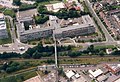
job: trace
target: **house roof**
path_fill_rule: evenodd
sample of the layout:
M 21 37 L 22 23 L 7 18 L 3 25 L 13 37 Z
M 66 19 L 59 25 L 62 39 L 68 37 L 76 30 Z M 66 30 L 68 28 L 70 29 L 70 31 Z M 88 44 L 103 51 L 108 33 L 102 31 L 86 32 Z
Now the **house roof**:
M 103 73 L 104 72 L 100 69 L 97 70 L 93 72 L 92 70 L 89 70 L 89 73 L 96 78 L 97 77 Z
M 36 77 L 33 77 L 23 82 L 41 82 L 39 76 L 34 76 Z
M 69 71 L 67 71 L 66 74 L 67 77 L 70 78 L 76 74 L 71 70 Z

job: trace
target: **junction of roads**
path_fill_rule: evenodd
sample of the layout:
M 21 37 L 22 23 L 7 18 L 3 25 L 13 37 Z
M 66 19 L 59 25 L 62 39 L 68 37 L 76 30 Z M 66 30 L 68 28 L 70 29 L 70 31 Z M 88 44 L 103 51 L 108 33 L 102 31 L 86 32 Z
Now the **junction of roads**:
M 58 44 L 56 39 L 53 32 L 53 36 L 54 44 L 45 44 L 42 46 L 54 46 L 55 50 L 55 59 L 56 75 L 56 82 L 58 82 L 59 78 L 58 80 L 58 62 L 57 58 L 58 60 L 57 55 L 57 45 L 61 45 L 66 46 L 70 45 L 79 46 L 83 46 L 81 50 L 80 48 L 80 51 L 86 50 L 90 45 L 95 45 L 95 46 L 99 45 L 97 46 L 101 45 L 99 46 L 104 45 L 115 45 L 120 46 L 120 41 L 115 41 L 113 37 L 111 36 L 106 28 L 101 21 L 92 7 L 92 4 L 88 1 L 90 0 L 85 0 L 85 2 L 87 5 L 93 18 L 95 19 L 102 30 L 105 36 L 106 40 L 107 41 L 97 42 L 93 42 L 77 43 L 74 39 L 70 38 L 67 38 L 73 42 L 71 43 L 62 43 L 59 39 Z M 19 41 L 19 40 L 16 35 L 15 31 L 15 27 L 13 22 L 13 18 L 9 17 L 11 16 L 6 16 L 7 19 L 8 17 L 11 26 L 10 30 L 12 41 L 12 42 L 13 43 L 9 44 L 0 45 L 0 51 L 1 53 L 6 52 L 12 52 L 21 53 L 21 54 L 25 52 L 25 50 L 26 52 L 28 48 L 31 48 L 35 46 L 35 45 L 26 44 Z M 24 47 L 24 50 L 19 49 L 22 47 Z
M 79 46 L 83 46 L 83 48 L 79 50 L 85 50 L 86 49 L 91 45 L 112 45 L 110 44 L 119 46 L 120 45 L 120 41 L 115 41 L 113 37 L 111 36 L 106 28 L 101 21 L 92 7 L 92 4 L 88 1 L 90 0 L 85 0 L 85 2 L 87 5 L 90 11 L 90 12 L 95 20 L 99 23 L 98 24 L 104 33 L 105 35 L 106 41 L 98 42 L 93 42 L 79 43 L 75 42 L 75 40 L 70 38 L 69 39 L 74 43 L 61 43 L 61 41 L 59 40 L 57 45 L 61 45 L 65 46 L 72 45 Z M 13 22 L 13 18 L 9 17 L 11 16 L 6 16 L 6 19 L 7 17 L 10 21 L 11 29 L 10 30 L 12 41 L 12 43 L 10 44 L 3 44 L 6 46 L 0 45 L 0 50 L 1 54 L 3 52 L 10 52 L 23 53 L 29 48 L 31 48 L 35 46 L 36 45 L 33 45 L 22 43 L 17 39 L 15 32 L 15 27 Z M 44 44 L 44 46 L 54 46 L 54 44 Z M 21 52 L 20 47 L 24 47 L 25 49 L 22 51 Z M 55 40 L 54 37 L 53 39 Z

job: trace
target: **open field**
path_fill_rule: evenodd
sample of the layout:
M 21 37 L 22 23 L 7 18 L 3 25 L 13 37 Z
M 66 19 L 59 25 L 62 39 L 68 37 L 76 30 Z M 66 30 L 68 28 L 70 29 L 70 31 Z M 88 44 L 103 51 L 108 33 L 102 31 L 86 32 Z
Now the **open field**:
M 110 56 L 112 57 L 108 56 L 103 57 L 95 56 L 84 56 L 82 57 L 73 58 L 67 57 L 60 57 L 58 63 L 61 64 L 94 64 L 105 63 L 109 62 L 107 63 L 114 62 L 120 62 L 120 57 L 118 56 Z M 2 80 L 0 80 L 0 82 L 9 82 L 11 79 L 11 82 L 22 82 L 22 80 L 25 80 L 34 76 L 36 76 L 35 70 L 33 70 L 30 72 L 29 70 L 33 69 L 31 68 L 33 67 L 26 69 L 25 69 L 18 71 L 17 71 L 13 73 L 11 74 L 14 76 L 11 76 L 6 78 L 2 78 Z M 55 60 L 54 59 L 54 57 L 50 58 L 42 59 L 19 59 L 21 60 L 17 59 L 10 59 L 17 62 L 23 62 L 27 61 L 30 62 L 30 63 L 35 65 L 33 68 L 36 66 L 45 64 L 49 64 L 48 63 L 44 61 L 47 61 L 49 59 Z M 12 75 L 10 74 L 6 74 L 0 73 L 1 76 L 0 77 L 3 76 L 7 76 Z M 55 63 L 50 63 L 53 64 Z M 6 61 L 8 61 L 7 59 Z
M 115 46 L 113 45 L 106 45 L 102 46 L 95 46 L 95 49 L 101 49 L 106 48 L 104 49 L 111 48 L 115 48 Z
M 9 77 L 5 77 L 4 79 L 4 77 L 0 79 L 0 82 L 23 82 L 23 81 L 28 79 L 37 75 L 35 71 L 30 71 L 16 75 L 11 76 Z

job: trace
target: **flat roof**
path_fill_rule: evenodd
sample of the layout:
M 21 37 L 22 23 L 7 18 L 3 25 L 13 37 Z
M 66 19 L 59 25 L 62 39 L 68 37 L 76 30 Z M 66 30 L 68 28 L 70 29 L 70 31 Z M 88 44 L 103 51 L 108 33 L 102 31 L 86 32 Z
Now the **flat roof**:
M 23 82 L 41 82 L 39 76 L 34 76 L 36 77 L 33 77 Z
M 80 77 L 80 74 L 76 73 L 78 74 L 75 74 L 75 77 L 78 78 Z
M 26 30 L 22 33 L 21 34 L 21 35 L 26 34 L 34 33 L 42 31 L 51 30 L 55 28 L 50 27 L 46 27 L 44 28 L 38 28 L 27 30 Z
M 112 70 L 116 71 L 120 69 L 120 64 L 107 64 Z
M 82 24 L 78 25 L 74 25 L 63 28 L 55 29 L 54 32 L 56 34 L 63 33 L 61 32 L 72 30 L 80 28 L 84 28 L 90 26 L 94 26 L 94 24 Z
M 105 75 L 103 75 L 99 77 L 96 79 L 100 82 L 101 82 L 107 79 L 108 77 Z
M 0 13 L 0 18 L 3 18 L 4 16 L 4 14 L 2 13 Z
M 56 10 L 56 9 L 65 8 L 64 4 L 65 3 L 61 2 L 59 3 L 51 4 L 53 5 L 53 9 Z
M 100 69 L 97 70 L 93 72 L 92 70 L 89 70 L 89 73 L 96 78 L 98 76 L 102 74 L 104 72 Z
M 76 74 L 71 70 L 67 70 L 69 71 L 65 72 L 66 76 L 69 78 L 70 78 Z
M 30 17 L 37 13 L 37 9 L 31 9 L 29 10 L 21 11 L 17 12 L 17 17 L 23 18 L 26 17 Z
M 86 15 L 82 16 L 83 23 L 92 23 L 93 21 L 89 15 Z

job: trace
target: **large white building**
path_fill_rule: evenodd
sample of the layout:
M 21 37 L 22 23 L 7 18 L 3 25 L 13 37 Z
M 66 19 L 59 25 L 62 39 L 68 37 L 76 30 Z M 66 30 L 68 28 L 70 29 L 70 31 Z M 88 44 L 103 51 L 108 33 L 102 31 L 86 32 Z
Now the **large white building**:
M 51 4 L 46 5 L 48 11 L 58 12 L 60 9 L 65 8 L 65 4 L 62 2 L 59 3 Z
M 6 24 L 5 19 L 3 13 L 0 13 L 0 39 L 8 38 L 8 36 Z

